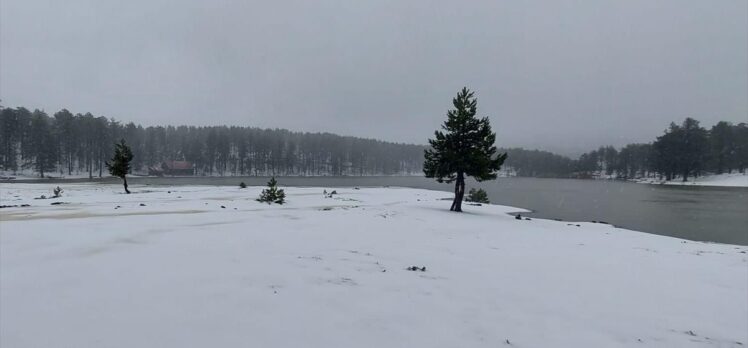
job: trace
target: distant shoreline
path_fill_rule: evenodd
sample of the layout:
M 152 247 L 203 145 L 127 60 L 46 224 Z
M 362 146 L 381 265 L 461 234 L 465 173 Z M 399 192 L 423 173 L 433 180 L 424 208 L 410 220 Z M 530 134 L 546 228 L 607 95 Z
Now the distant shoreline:
M 748 174 L 733 173 L 731 174 L 709 175 L 703 176 L 684 182 L 678 179 L 669 181 L 647 178 L 631 179 L 609 178 L 562 178 L 508 176 L 498 178 L 549 179 L 567 179 L 597 181 L 618 181 L 654 185 L 685 186 L 714 187 L 748 187 Z M 112 176 L 96 177 L 91 178 L 85 177 L 53 177 L 37 178 L 26 176 L 17 177 L 9 176 L 0 177 L 0 183 L 25 183 L 29 184 L 58 183 L 84 183 L 88 182 L 103 183 L 119 183 L 120 179 Z M 248 180 L 267 179 L 274 175 L 242 176 L 158 176 L 134 175 L 127 178 L 136 182 L 143 180 L 165 180 L 169 179 L 180 180 L 226 180 L 235 179 L 240 181 L 243 179 Z M 380 177 L 384 178 L 401 177 L 423 177 L 421 175 L 394 174 L 396 175 L 345 175 L 341 176 L 327 175 L 276 175 L 277 178 L 306 178 L 310 179 L 321 178 L 338 178 L 342 179 L 361 178 L 375 178 Z M 169 182 L 165 185 L 188 185 L 173 182 Z

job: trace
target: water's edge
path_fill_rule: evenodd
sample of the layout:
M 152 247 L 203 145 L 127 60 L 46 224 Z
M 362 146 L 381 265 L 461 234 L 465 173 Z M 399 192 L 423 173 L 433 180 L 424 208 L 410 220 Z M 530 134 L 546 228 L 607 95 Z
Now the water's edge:
M 532 210 L 532 216 L 539 218 L 572 221 L 604 221 L 622 228 L 692 240 L 744 245 L 748 245 L 748 200 L 748 188 L 738 187 L 655 185 L 609 180 L 514 178 L 500 178 L 494 181 L 478 182 L 469 180 L 466 186 L 485 188 L 492 203 Z M 342 188 L 347 187 L 408 187 L 444 191 L 447 195 L 453 192 L 453 184 L 441 184 L 421 176 L 288 176 L 277 178 L 281 186 Z M 250 186 L 264 186 L 270 177 L 134 177 L 128 177 L 128 183 L 135 185 L 197 185 L 238 186 L 241 181 Z M 54 185 L 69 183 L 87 183 L 118 184 L 122 182 L 118 177 L 90 179 L 48 179 L 0 181 L 1 184 L 24 183 Z

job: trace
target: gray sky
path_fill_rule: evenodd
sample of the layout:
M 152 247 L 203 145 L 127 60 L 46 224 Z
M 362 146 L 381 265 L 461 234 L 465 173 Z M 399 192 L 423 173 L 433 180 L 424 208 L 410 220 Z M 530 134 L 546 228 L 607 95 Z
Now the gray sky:
M 672 121 L 694 116 L 709 127 L 718 120 L 748 122 L 748 0 L 504 1 L 204 1 L 0 0 L 0 97 L 4 106 L 38 108 L 53 112 L 63 108 L 149 125 L 164 124 L 216 125 L 226 124 L 329 132 L 423 144 L 444 119 L 454 94 L 464 85 L 477 91 L 479 113 L 490 117 L 500 146 L 524 146 L 574 154 L 600 145 L 650 141 Z

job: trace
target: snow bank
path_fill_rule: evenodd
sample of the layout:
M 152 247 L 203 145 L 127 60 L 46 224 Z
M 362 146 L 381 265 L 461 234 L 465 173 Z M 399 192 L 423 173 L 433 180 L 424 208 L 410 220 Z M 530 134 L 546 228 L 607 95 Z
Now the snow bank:
M 65 185 L 62 199 L 34 200 L 42 194 L 49 195 L 48 184 L 0 184 L 0 205 L 32 205 L 0 210 L 0 347 L 498 347 L 745 347 L 748 343 L 748 264 L 746 247 L 695 242 L 619 229 L 601 224 L 516 219 L 507 213 L 522 209 L 493 205 L 465 206 L 466 213 L 449 213 L 448 193 L 401 188 L 338 189 L 335 198 L 323 198 L 322 188 L 287 188 L 288 205 L 264 205 L 253 200 L 262 188 L 200 187 L 131 187 L 136 193 L 124 196 L 121 186 L 88 184 Z M 409 266 L 427 267 L 425 272 L 407 270 Z
M 748 175 L 739 173 L 735 173 L 731 174 L 709 175 L 693 179 L 683 183 L 680 179 L 669 181 L 646 179 L 637 181 L 641 183 L 654 184 L 679 185 L 710 186 L 737 187 L 748 187 Z

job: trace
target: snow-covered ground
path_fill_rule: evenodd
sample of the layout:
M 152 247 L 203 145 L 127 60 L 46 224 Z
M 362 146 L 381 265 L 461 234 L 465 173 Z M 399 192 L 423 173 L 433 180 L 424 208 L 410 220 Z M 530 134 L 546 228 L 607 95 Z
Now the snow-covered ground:
M 748 343 L 748 247 L 695 242 L 619 229 L 601 224 L 516 219 L 507 213 L 521 209 L 495 205 L 465 206 L 466 213 L 450 213 L 447 193 L 413 189 L 387 188 L 337 189 L 338 195 L 325 199 L 320 188 L 286 188 L 288 205 L 272 206 L 254 201 L 261 188 L 205 187 L 132 187 L 134 194 L 123 195 L 121 186 L 89 184 L 63 185 L 63 198 L 38 200 L 32 198 L 52 193 L 50 184 L 0 184 L 0 205 L 31 205 L 0 210 L 0 347 L 596 347 L 745 347 Z M 424 272 L 407 270 L 409 266 L 427 267 Z
M 689 181 L 685 182 L 679 179 L 669 181 L 649 179 L 639 180 L 640 183 L 655 184 L 678 185 L 710 186 L 739 187 L 748 187 L 748 174 L 733 173 L 729 174 L 709 175 L 696 178 L 691 178 Z

